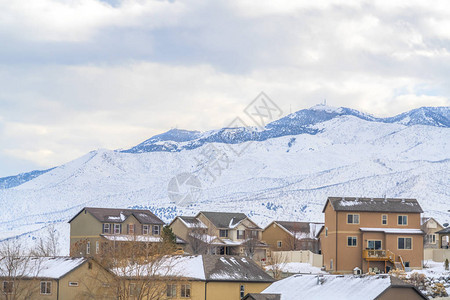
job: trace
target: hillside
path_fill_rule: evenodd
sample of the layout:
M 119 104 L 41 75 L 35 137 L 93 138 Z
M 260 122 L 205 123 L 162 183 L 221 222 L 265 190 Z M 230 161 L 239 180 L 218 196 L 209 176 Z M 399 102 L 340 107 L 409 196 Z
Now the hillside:
M 428 216 L 433 216 L 442 222 L 447 221 L 450 197 L 450 149 L 449 108 L 421 108 L 395 117 L 381 119 L 349 109 L 320 106 L 291 114 L 270 124 L 263 130 L 227 128 L 205 132 L 173 130 L 154 137 L 128 150 L 122 151 L 101 150 L 93 151 L 73 161 L 42 173 L 22 183 L 0 189 L 0 239 L 16 236 L 31 240 L 40 234 L 40 229 L 54 222 L 66 242 L 68 237 L 67 220 L 84 206 L 125 207 L 148 207 L 167 222 L 178 214 L 194 214 L 200 210 L 241 211 L 248 214 L 263 227 L 272 219 L 323 221 L 322 207 L 327 196 L 411 197 L 417 198 Z M 201 186 L 201 191 L 194 193 L 194 201 L 188 205 L 178 205 L 168 198 L 168 185 L 172 178 L 181 173 L 193 173 Z M 216 179 L 209 175 L 205 166 L 216 160 L 210 149 L 215 149 L 216 155 L 226 154 L 226 160 L 222 160 L 221 174 L 215 173 Z M 243 150 L 239 157 L 230 148 Z

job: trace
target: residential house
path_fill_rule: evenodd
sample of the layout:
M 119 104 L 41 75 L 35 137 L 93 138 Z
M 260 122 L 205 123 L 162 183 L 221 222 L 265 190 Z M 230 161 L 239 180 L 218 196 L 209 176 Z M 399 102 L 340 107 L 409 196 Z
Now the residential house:
M 320 237 L 324 264 L 327 270 L 333 272 L 351 273 L 356 268 L 364 272 L 386 272 L 394 268 L 408 268 L 421 269 L 424 255 L 423 246 L 423 239 L 424 233 L 421 229 L 421 217 L 422 209 L 416 199 L 368 198 L 329 197 L 324 205 L 325 223 L 324 229 L 320 233 Z
M 425 235 L 424 238 L 424 248 L 427 249 L 431 248 L 434 249 L 440 248 L 439 241 L 439 235 L 437 232 L 444 229 L 444 228 L 438 221 L 431 217 L 425 217 L 421 219 L 422 225 L 421 223 L 421 228 Z
M 415 287 L 402 281 L 398 278 L 387 275 L 368 275 L 364 276 L 344 275 L 326 275 L 298 274 L 279 281 L 275 282 L 263 291 L 260 295 L 271 294 L 279 294 L 282 300 L 295 300 L 299 299 L 318 300 L 326 299 L 341 300 L 389 300 L 393 299 L 400 300 L 418 300 L 429 299 Z M 270 298 L 261 298 L 264 299 L 272 299 Z
M 247 257 L 235 256 L 199 255 L 187 256 L 180 256 L 166 257 L 163 262 L 153 263 L 148 270 L 152 273 L 136 272 L 137 267 L 130 268 L 131 273 L 126 270 L 113 270 L 111 271 L 121 278 L 126 278 L 132 294 L 139 292 L 142 280 L 149 280 L 149 284 L 156 284 L 153 288 L 157 290 L 159 282 L 168 299 L 215 300 L 240 300 L 248 293 L 258 293 L 262 291 L 275 281 L 274 279 L 262 270 L 254 261 Z M 136 276 L 135 273 L 140 273 L 142 276 Z M 156 278 L 154 280 L 150 279 L 152 277 Z
M 264 260 L 266 257 L 266 252 L 268 245 L 262 242 L 262 229 L 254 222 L 243 213 L 209 212 L 201 211 L 195 217 L 179 216 L 174 219 L 169 225 L 175 234 L 189 243 L 188 252 L 195 254 L 201 254 L 206 253 L 222 255 L 242 255 L 250 256 L 256 261 Z M 205 246 L 203 249 L 199 249 L 198 244 Z M 207 250 L 203 251 L 206 246 Z
M 155 215 L 150 210 L 126 209 L 100 208 L 85 207 L 70 220 L 70 255 L 75 257 L 86 256 L 94 256 L 108 250 L 107 244 L 111 244 L 118 246 L 123 243 L 138 242 L 143 244 L 156 243 L 161 242 L 161 233 L 164 222 Z M 180 248 L 184 248 L 185 241 L 181 239 L 177 238 L 177 243 Z
M 90 296 L 94 291 L 96 295 L 104 297 L 112 296 L 109 288 L 100 284 L 95 280 L 101 273 L 104 277 L 113 275 L 106 271 L 98 264 L 94 260 L 85 258 L 59 257 L 4 257 L 0 259 L 0 278 L 2 293 L 7 299 L 14 299 L 18 300 L 32 299 L 41 300 L 46 299 L 50 300 L 92 299 Z
M 245 300 L 279 300 L 281 299 L 281 295 L 279 294 L 271 294 L 249 293 L 242 299 Z
M 262 231 L 262 240 L 270 246 L 271 250 L 276 251 L 308 250 L 314 253 L 320 253 L 320 247 L 319 240 L 317 235 L 324 225 L 323 223 L 307 222 L 273 221 Z

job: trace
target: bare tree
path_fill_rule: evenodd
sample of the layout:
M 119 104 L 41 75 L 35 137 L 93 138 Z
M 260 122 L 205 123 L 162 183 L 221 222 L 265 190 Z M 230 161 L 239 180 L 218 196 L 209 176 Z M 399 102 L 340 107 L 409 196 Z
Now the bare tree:
M 53 224 L 47 227 L 47 228 L 45 236 L 40 238 L 39 239 L 34 249 L 33 248 L 31 254 L 34 256 L 47 256 L 45 257 L 53 256 L 57 256 L 59 253 L 58 245 L 59 245 L 60 236 L 58 232 L 55 228 Z
M 258 250 L 261 243 L 258 238 L 258 232 L 254 230 L 244 230 L 246 239 L 243 245 L 244 247 L 245 254 L 251 258 L 252 260 L 257 250 Z
M 271 250 L 270 254 L 267 259 L 268 266 L 265 266 L 267 270 L 272 272 L 272 276 L 276 279 L 281 279 L 284 267 L 286 266 L 287 260 L 287 256 L 282 253 L 275 253 Z
M 192 254 L 209 254 L 211 250 L 211 243 L 214 237 L 211 233 L 209 229 L 199 226 L 194 226 L 189 229 L 187 240 L 189 244 Z

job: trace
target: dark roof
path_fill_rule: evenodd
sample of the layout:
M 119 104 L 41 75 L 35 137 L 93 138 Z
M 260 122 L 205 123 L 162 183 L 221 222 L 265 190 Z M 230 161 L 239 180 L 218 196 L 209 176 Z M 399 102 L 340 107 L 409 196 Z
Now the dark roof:
M 199 213 L 201 213 L 213 223 L 215 227 L 220 228 L 232 228 L 236 225 L 241 221 L 247 218 L 246 214 L 241 213 L 237 213 L 217 212 L 207 212 L 203 211 Z M 256 226 L 255 229 L 260 229 L 260 227 Z
M 450 234 L 450 227 L 446 227 L 448 228 L 445 228 L 441 230 L 436 232 L 436 233 L 441 234 Z
M 249 293 L 242 299 L 245 300 L 279 300 L 281 299 L 281 295 L 279 294 L 263 294 L 253 293 Z
M 180 220 L 181 219 L 190 226 L 193 227 L 202 227 L 204 225 L 199 219 L 194 216 L 179 216 Z
M 202 255 L 206 280 L 211 281 L 229 281 L 252 282 L 266 282 L 270 283 L 276 281 L 269 275 L 251 259 L 247 257 L 235 256 Z
M 85 211 L 89 212 L 93 216 L 99 221 L 103 223 L 111 222 L 112 223 L 121 223 L 126 220 L 129 216 L 133 215 L 140 223 L 145 224 L 153 224 L 162 225 L 165 223 L 155 215 L 149 210 L 127 209 L 101 208 L 85 207 L 69 221 L 69 223 L 81 213 Z
M 344 211 L 367 212 L 382 212 L 405 213 L 422 213 L 423 211 L 420 205 L 416 199 L 387 198 L 365 198 L 343 197 L 328 197 L 327 201 L 324 207 L 323 212 L 325 211 L 326 206 L 329 201 L 335 211 Z

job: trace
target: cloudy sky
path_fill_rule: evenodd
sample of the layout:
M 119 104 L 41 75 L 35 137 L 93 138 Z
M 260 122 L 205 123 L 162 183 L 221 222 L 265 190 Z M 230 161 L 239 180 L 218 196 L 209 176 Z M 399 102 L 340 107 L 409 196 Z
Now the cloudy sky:
M 31 170 L 51 167 L 71 160 L 91 150 L 101 148 L 115 149 L 131 147 L 151 136 L 173 128 L 204 130 L 222 127 L 241 114 L 246 105 L 261 91 L 266 92 L 286 113 L 312 106 L 326 99 L 329 105 L 350 107 L 379 116 L 388 116 L 421 106 L 450 106 L 450 5 L 449 1 L 357 1 L 213 0 L 161 1 L 147 0 L 0 0 L 0 177 Z

